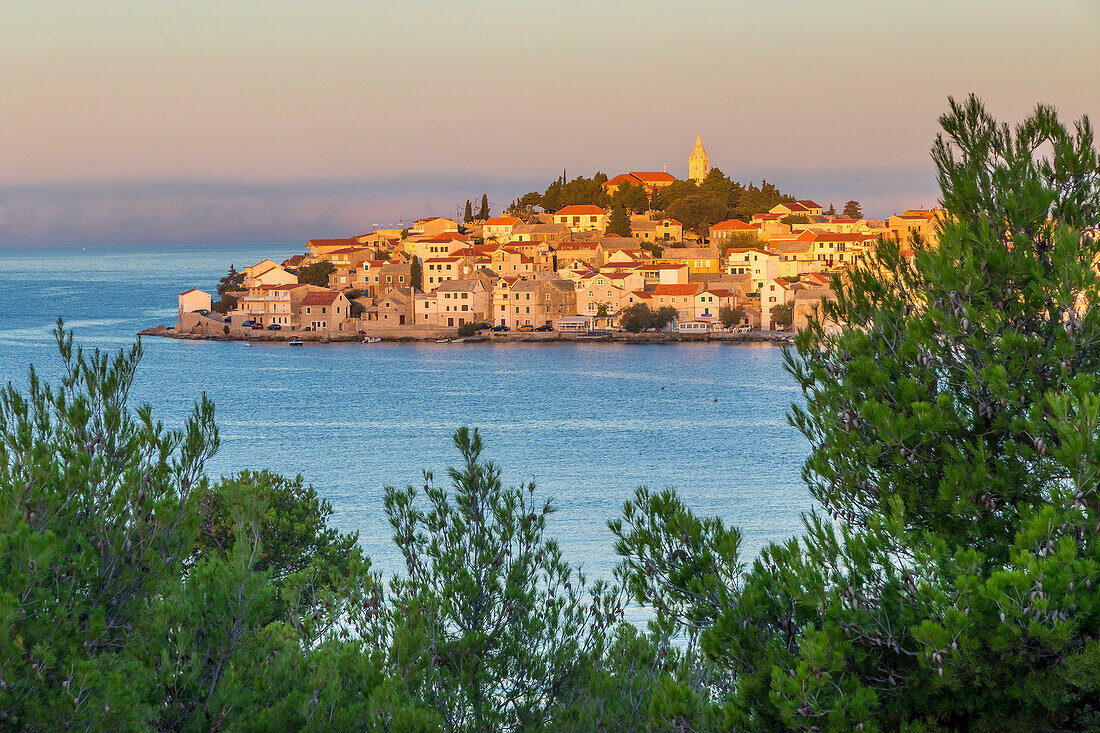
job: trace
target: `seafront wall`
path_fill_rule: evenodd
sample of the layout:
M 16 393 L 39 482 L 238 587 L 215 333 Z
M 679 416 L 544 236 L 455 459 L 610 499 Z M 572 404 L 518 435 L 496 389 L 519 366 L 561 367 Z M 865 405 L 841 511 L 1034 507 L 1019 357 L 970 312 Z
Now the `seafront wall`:
M 765 343 L 788 344 L 794 340 L 790 333 L 772 332 L 685 334 L 662 332 L 631 333 L 617 331 L 597 338 L 585 337 L 581 334 L 553 332 L 481 332 L 477 335 L 462 339 L 458 338 L 456 329 L 412 327 L 370 330 L 369 336 L 385 342 L 434 342 L 444 338 L 455 344 L 500 343 L 538 343 L 545 344 L 568 343 L 611 343 L 642 344 L 691 342 L 704 343 L 726 342 L 735 343 Z M 330 333 L 312 332 L 251 330 L 235 328 L 227 335 L 215 329 L 192 331 L 179 330 L 161 325 L 141 331 L 138 335 L 191 340 L 222 341 L 246 341 L 268 343 L 282 343 L 294 338 L 311 343 L 319 342 L 323 339 L 331 343 L 363 342 L 364 336 L 353 333 Z

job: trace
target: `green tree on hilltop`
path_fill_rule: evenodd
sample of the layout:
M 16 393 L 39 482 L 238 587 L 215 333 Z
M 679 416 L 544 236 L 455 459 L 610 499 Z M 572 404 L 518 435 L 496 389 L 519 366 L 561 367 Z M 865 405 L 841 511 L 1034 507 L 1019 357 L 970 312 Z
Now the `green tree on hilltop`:
M 859 202 L 854 200 L 850 200 L 845 203 L 842 214 L 845 218 L 858 219 L 863 219 L 863 214 L 861 206 Z
M 605 231 L 606 234 L 617 234 L 624 237 L 629 237 L 632 233 L 629 216 L 624 208 L 617 206 L 611 211 Z
M 479 220 L 484 221 L 490 218 L 490 212 L 487 194 L 483 194 L 477 218 Z
M 463 223 L 470 223 L 474 221 L 474 219 L 471 200 L 466 200 L 463 219 Z
M 629 181 L 624 181 L 617 188 L 615 193 L 612 197 L 612 203 L 613 207 L 621 207 L 633 213 L 642 213 L 649 209 L 650 203 L 647 195 L 644 186 L 631 184 Z
M 718 199 L 705 193 L 695 193 L 672 201 L 666 209 L 669 215 L 682 223 L 685 228 L 703 237 L 709 235 L 709 227 L 725 219 L 727 212 L 725 204 Z

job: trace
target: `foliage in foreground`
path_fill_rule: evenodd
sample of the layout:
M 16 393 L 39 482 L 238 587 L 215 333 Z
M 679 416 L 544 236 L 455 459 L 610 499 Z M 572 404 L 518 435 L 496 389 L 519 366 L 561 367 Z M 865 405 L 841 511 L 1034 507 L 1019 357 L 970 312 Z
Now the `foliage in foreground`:
M 804 537 L 766 547 L 750 564 L 741 557 L 741 533 L 717 518 L 700 518 L 674 492 L 639 489 L 610 526 L 622 561 L 613 584 L 587 582 L 546 534 L 553 507 L 527 486 L 505 489 L 475 430 L 454 434 L 461 461 L 442 486 L 426 473 L 423 488 L 386 489 L 385 508 L 407 571 L 384 584 L 350 536 L 328 527 L 331 508 L 300 480 L 249 471 L 211 483 L 203 467 L 219 446 L 212 406 L 203 398 L 180 430 L 169 430 L 127 401 L 142 346 L 111 356 L 81 352 L 60 325 L 56 333 L 65 375 L 54 389 L 32 375 L 25 395 L 9 385 L 0 395 L 0 728 L 15 730 L 865 730 L 1088 730 L 1100 727 L 1100 394 L 1100 281 L 1094 268 L 1100 249 L 1092 229 L 1100 218 L 1100 167 L 1087 121 L 1070 132 L 1044 107 L 1011 132 L 972 100 L 952 106 L 934 152 L 947 211 L 938 247 L 882 242 L 874 259 L 854 269 L 797 340 L 787 366 L 806 396 L 790 418 L 811 444 L 803 475 L 821 512 L 806 515 Z M 650 614 L 643 627 L 625 620 L 628 601 Z M 824 322 L 847 324 L 831 334 Z

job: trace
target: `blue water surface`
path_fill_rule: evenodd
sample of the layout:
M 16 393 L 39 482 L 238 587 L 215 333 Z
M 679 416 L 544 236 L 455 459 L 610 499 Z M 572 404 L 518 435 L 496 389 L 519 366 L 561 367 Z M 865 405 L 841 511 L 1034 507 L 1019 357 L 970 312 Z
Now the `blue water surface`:
M 616 561 L 607 524 L 637 486 L 674 487 L 699 513 L 719 515 L 744 531 L 747 557 L 764 545 L 800 533 L 800 516 L 812 503 L 799 474 L 808 444 L 785 420 L 791 402 L 800 398 L 794 382 L 783 370 L 781 350 L 769 345 L 670 344 L 637 346 L 603 344 L 545 345 L 330 344 L 295 347 L 146 338 L 144 361 L 132 396 L 150 404 L 167 425 L 178 426 L 203 391 L 215 401 L 222 448 L 207 468 L 212 475 L 262 468 L 305 476 L 334 506 L 337 527 L 359 531 L 363 547 L 385 574 L 401 569 L 382 507 L 383 486 L 419 483 L 426 467 L 441 477 L 457 457 L 449 437 L 460 424 L 481 429 L 489 457 L 501 466 L 507 483 L 534 481 L 541 495 L 552 496 L 559 511 L 549 526 L 571 561 L 582 564 L 591 576 L 608 577 Z M 114 349 L 130 345 L 141 328 L 175 322 L 178 292 L 194 287 L 210 290 L 232 262 L 239 268 L 267 257 L 279 261 L 303 248 L 297 243 L 0 247 L 0 380 L 24 387 L 31 362 L 46 379 L 57 380 L 59 363 L 50 329 L 60 315 L 84 346 Z

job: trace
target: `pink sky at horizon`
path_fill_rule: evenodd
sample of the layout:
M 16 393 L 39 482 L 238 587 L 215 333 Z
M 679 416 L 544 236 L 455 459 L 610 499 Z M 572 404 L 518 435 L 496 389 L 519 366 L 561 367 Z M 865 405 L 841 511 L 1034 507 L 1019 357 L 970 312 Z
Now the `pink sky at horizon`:
M 316 181 L 460 178 L 547 182 L 565 168 L 572 174 L 667 169 L 682 177 L 694 135 L 701 133 L 712 162 L 732 177 L 817 182 L 818 190 L 793 192 L 842 202 L 853 179 L 864 189 L 894 170 L 932 182 L 929 150 L 948 97 L 977 92 L 999 119 L 1019 120 L 1038 102 L 1054 104 L 1066 118 L 1100 114 L 1099 1 L 1065 0 L 1038 5 L 1017 0 L 923 3 L 789 0 L 770 3 L 689 0 L 678 4 L 616 0 L 597 4 L 566 0 L 551 5 L 498 0 L 470 2 L 240 2 L 128 0 L 103 4 L 52 0 L 0 0 L 0 242 L 35 238 L 28 216 L 49 219 L 50 185 L 79 185 L 103 199 L 100 182 L 213 181 L 234 185 L 311 183 Z M 881 197 L 883 207 L 910 195 L 935 194 L 928 184 L 887 184 Z M 127 201 L 106 207 L 124 233 Z M 437 190 L 442 201 L 478 192 Z M 270 237 L 257 208 L 256 237 Z M 386 217 L 396 212 L 380 209 L 361 216 Z M 66 238 L 58 228 L 45 239 Z

